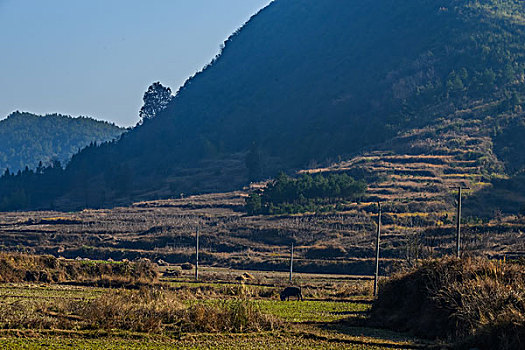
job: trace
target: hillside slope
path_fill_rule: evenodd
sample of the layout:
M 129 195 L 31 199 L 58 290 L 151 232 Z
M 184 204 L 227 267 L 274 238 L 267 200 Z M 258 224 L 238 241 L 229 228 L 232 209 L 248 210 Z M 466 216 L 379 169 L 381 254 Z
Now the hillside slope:
M 99 143 L 115 139 L 125 130 L 112 124 L 84 117 L 74 118 L 57 114 L 42 116 L 24 112 L 14 112 L 5 119 L 0 121 L 0 172 L 8 169 L 12 172 L 23 170 L 26 166 L 33 170 L 41 161 L 45 166 L 55 159 L 64 164 L 78 151 L 93 142 Z
M 439 0 L 395 1 L 277 0 L 253 17 L 244 27 L 229 38 L 220 56 L 184 84 L 165 111 L 127 134 L 118 142 L 91 148 L 75 156 L 64 173 L 55 193 L 40 194 L 27 203 L 27 207 L 47 207 L 50 203 L 64 207 L 98 206 L 109 203 L 123 203 L 131 200 L 178 195 L 182 192 L 207 192 L 234 189 L 248 182 L 276 174 L 278 170 L 289 170 L 330 162 L 386 146 L 401 149 L 410 145 L 397 136 L 460 117 L 466 121 L 476 120 L 474 131 L 483 133 L 489 154 L 473 153 L 468 160 L 479 161 L 485 175 L 519 173 L 524 164 L 516 154 L 520 152 L 512 138 L 498 137 L 523 124 L 522 106 L 525 89 L 525 4 L 517 0 Z M 457 139 L 449 150 L 455 152 L 464 146 L 460 143 L 472 129 L 463 130 L 460 123 L 456 128 Z M 434 148 L 419 148 L 425 154 L 433 154 Z

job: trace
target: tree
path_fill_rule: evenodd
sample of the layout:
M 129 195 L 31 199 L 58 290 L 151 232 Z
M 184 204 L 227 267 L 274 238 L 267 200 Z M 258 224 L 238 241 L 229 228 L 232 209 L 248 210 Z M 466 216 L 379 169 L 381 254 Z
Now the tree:
M 262 207 L 261 196 L 257 193 L 251 193 L 247 199 L 246 197 L 245 203 L 246 201 L 246 205 L 245 207 L 248 214 L 249 215 L 256 215 L 261 213 L 262 211 Z
M 139 114 L 142 123 L 145 119 L 150 119 L 154 117 L 161 111 L 165 109 L 170 102 L 172 100 L 173 96 L 169 87 L 164 87 L 160 82 L 156 82 L 151 85 L 145 93 L 143 98 L 144 104 L 140 110 Z
M 258 146 L 255 142 L 252 145 L 250 150 L 247 155 L 245 159 L 245 164 L 248 170 L 248 175 L 249 181 L 255 181 L 260 180 L 262 173 L 262 156 Z
M 523 205 L 520 209 L 518 213 L 519 216 L 521 217 L 525 217 L 525 205 Z

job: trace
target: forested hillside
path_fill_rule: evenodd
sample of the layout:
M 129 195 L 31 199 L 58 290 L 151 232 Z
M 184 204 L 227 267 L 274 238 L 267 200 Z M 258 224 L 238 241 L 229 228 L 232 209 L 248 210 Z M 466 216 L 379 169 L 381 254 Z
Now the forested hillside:
M 401 2 L 389 0 L 342 1 L 336 0 L 277 0 L 261 11 L 227 40 L 221 54 L 199 73 L 187 81 L 163 112 L 126 134 L 120 141 L 89 148 L 73 158 L 66 170 L 48 180 L 38 177 L 29 181 L 21 177 L 0 182 L 0 195 L 6 198 L 22 189 L 34 194 L 20 207 L 43 207 L 54 205 L 66 207 L 99 206 L 147 198 L 177 196 L 181 193 L 227 190 L 285 171 L 335 162 L 363 152 L 376 149 L 431 154 L 445 152 L 435 136 L 453 120 L 456 135 L 447 146 L 446 154 L 462 154 L 463 160 L 476 162 L 489 181 L 493 174 L 506 176 L 520 173 L 524 165 L 519 144 L 523 138 L 514 134 L 524 126 L 522 109 L 525 93 L 525 3 L 518 0 L 414 0 Z M 467 141 L 460 125 L 473 123 L 473 143 L 483 139 L 483 149 L 469 155 L 462 153 Z M 430 126 L 421 142 L 432 147 L 412 147 L 417 143 L 409 137 L 397 137 Z M 60 185 L 51 192 L 34 192 L 37 181 L 57 181 Z
M 64 164 L 77 152 L 93 142 L 99 143 L 115 139 L 122 134 L 124 130 L 112 124 L 95 120 L 87 117 L 74 118 L 57 114 L 42 116 L 24 112 L 14 112 L 5 119 L 0 121 L 0 169 L 2 173 L 7 169 L 15 174 L 18 170 L 23 170 L 26 166 L 30 169 L 36 169 L 40 161 L 44 167 L 54 161 L 58 161 Z

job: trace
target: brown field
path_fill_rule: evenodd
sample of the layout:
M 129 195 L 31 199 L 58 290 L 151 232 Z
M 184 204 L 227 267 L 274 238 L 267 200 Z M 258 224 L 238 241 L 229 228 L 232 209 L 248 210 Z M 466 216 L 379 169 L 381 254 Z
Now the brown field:
M 341 212 L 317 213 L 267 217 L 263 216 L 248 217 L 242 212 L 244 192 L 200 195 L 182 199 L 171 199 L 137 203 L 129 207 L 71 212 L 13 212 L 0 214 L 0 250 L 50 254 L 58 257 L 124 260 L 134 260 L 141 257 L 173 263 L 194 262 L 195 230 L 200 230 L 200 262 L 210 266 L 257 270 L 288 271 L 290 243 L 295 245 L 295 270 L 300 272 L 354 274 L 369 275 L 373 273 L 374 242 L 375 238 L 375 206 L 371 203 L 347 203 Z M 453 209 L 433 198 L 425 202 L 401 201 L 384 203 L 382 249 L 382 269 L 388 269 L 419 258 L 440 256 L 453 253 L 455 231 Z M 519 254 L 525 250 L 522 234 L 525 230 L 525 221 L 515 217 L 505 217 L 484 223 L 465 219 L 463 244 L 466 253 L 499 258 Z

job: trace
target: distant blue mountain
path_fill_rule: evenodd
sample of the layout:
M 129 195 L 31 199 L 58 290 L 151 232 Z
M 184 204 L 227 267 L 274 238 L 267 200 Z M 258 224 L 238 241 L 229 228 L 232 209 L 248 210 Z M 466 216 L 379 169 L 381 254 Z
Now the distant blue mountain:
M 41 161 L 45 166 L 53 161 L 59 161 L 63 164 L 67 163 L 73 154 L 94 142 L 98 143 L 112 140 L 120 136 L 126 130 L 113 124 L 84 117 L 73 118 L 73 117 L 56 114 L 41 116 L 25 112 L 14 112 L 5 119 L 0 121 L 0 172 L 8 168 L 12 172 L 23 170 L 26 166 L 32 169 L 36 168 Z

